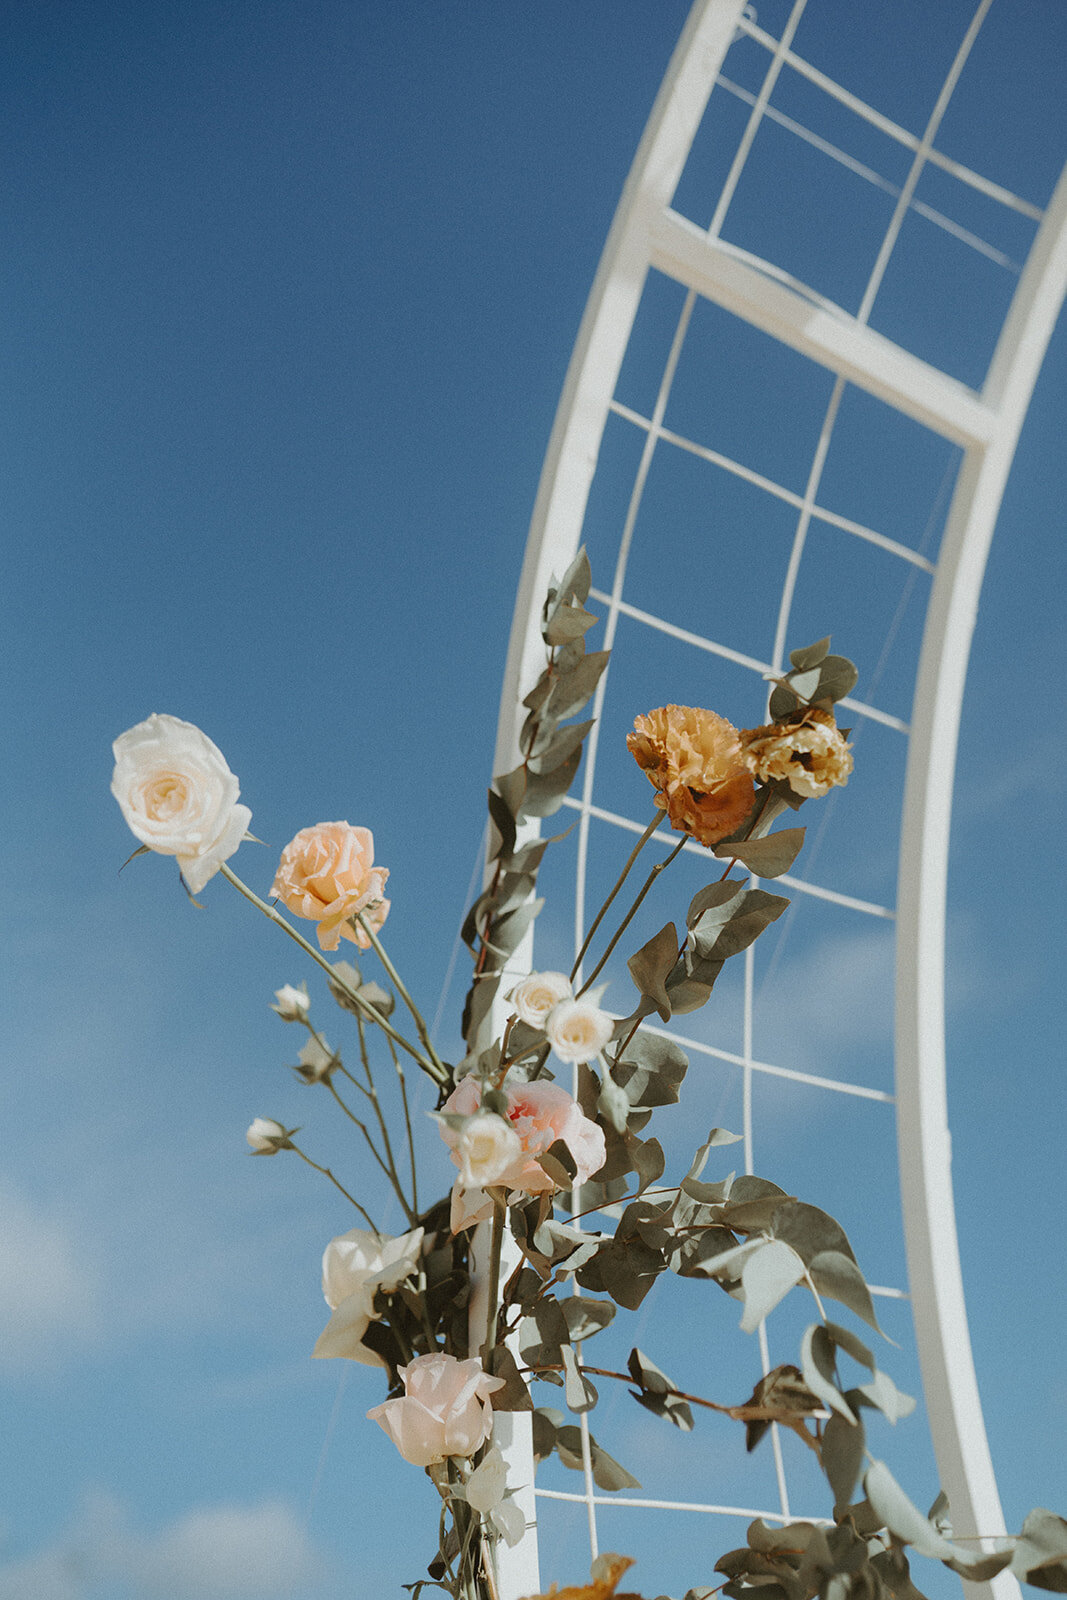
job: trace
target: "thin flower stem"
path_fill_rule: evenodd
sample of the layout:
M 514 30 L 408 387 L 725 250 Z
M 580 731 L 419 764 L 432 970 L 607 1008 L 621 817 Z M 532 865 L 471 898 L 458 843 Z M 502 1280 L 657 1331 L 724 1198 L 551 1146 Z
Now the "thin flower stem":
M 369 939 L 376 953 L 414 1020 L 420 1041 L 439 1076 L 438 1081 L 442 1084 L 450 1080 L 448 1069 L 438 1056 L 430 1038 L 429 1031 L 424 1020 L 379 939 L 361 912 L 356 912 L 354 920 Z
M 644 899 L 658 877 L 673 861 L 681 851 L 687 841 L 688 835 L 683 835 L 676 846 L 665 860 L 653 867 L 631 907 L 604 952 L 600 960 L 590 976 L 579 991 L 579 996 L 587 991 L 600 973 Z
M 350 1108 L 343 1100 L 332 1083 L 327 1080 L 327 1085 L 336 1102 L 347 1117 L 353 1122 L 362 1134 L 375 1160 L 396 1191 L 395 1175 L 379 1152 L 365 1124 L 352 1112 Z
M 399 1081 L 408 1147 L 412 1187 L 412 1210 L 418 1215 L 418 1201 L 416 1159 L 411 1118 L 405 1078 L 401 1061 L 391 1040 L 388 1040 L 389 1047 Z
M 656 814 L 639 839 L 609 894 L 597 913 L 575 960 L 569 975 L 572 983 L 591 944 L 597 930 L 612 902 L 621 889 L 643 846 L 665 819 L 667 814 L 665 810 L 659 810 Z
M 277 912 L 275 908 L 255 894 L 224 862 L 219 869 L 223 876 L 247 899 L 300 946 L 327 974 L 333 983 L 356 1005 L 367 1019 L 379 1025 L 401 1048 L 407 1052 L 430 1077 L 440 1084 L 447 1081 L 447 1072 L 443 1077 L 440 1064 L 434 1066 L 406 1039 L 388 1023 L 371 1003 L 360 997 L 358 990 L 352 989 L 324 956 Z
M 363 1207 L 342 1185 L 329 1168 L 321 1166 L 305 1154 L 300 1148 L 290 1141 L 286 1148 L 292 1149 L 305 1163 L 329 1179 L 344 1197 L 351 1203 L 364 1219 L 377 1237 L 382 1237 L 381 1231 L 376 1225 Z
M 366 1041 L 365 1027 L 362 1017 L 356 1017 L 359 1036 L 361 1059 L 366 1076 L 370 1099 L 382 1135 L 390 1180 L 410 1223 L 415 1221 L 415 1213 L 407 1201 L 400 1182 L 388 1129 L 377 1094 L 371 1070 Z

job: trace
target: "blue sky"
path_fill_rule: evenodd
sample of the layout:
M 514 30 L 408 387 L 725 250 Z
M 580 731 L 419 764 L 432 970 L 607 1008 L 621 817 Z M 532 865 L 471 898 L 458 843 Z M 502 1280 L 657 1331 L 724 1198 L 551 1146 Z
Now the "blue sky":
M 479 848 L 503 660 L 527 522 L 565 365 L 620 187 L 687 8 L 679 1 L 443 7 L 422 3 L 77 3 L 10 10 L 2 59 L 5 367 L 0 489 L 5 521 L 6 889 L 0 1351 L 5 1447 L 0 1468 L 0 1594 L 52 1600 L 205 1600 L 234 1595 L 326 1600 L 412 1581 L 426 1559 L 408 1531 L 428 1510 L 428 1487 L 362 1422 L 379 1380 L 307 1358 L 324 1319 L 317 1258 L 349 1221 L 297 1163 L 247 1159 L 242 1135 L 254 1114 L 304 1122 L 311 1152 L 355 1170 L 342 1131 L 285 1069 L 298 1044 L 267 1007 L 274 988 L 305 975 L 297 953 L 217 880 L 194 911 L 167 863 L 147 859 L 116 875 L 131 842 L 108 791 L 111 739 L 155 709 L 199 723 L 227 754 L 265 848 L 245 846 L 239 869 L 264 891 L 281 845 L 307 823 L 338 816 L 370 826 L 391 878 L 390 952 L 434 1012 Z M 1039 384 L 993 547 L 964 713 L 950 893 L 950 1046 L 957 1196 L 975 1349 L 1009 1525 L 1036 1502 L 1067 1511 L 1062 1323 L 1063 731 L 1057 712 L 1064 582 L 1062 447 L 1067 361 L 1061 327 Z M 1049 3 L 996 0 L 944 126 L 941 148 L 1041 205 L 1067 149 L 1060 71 L 1067 21 Z M 888 1072 L 884 933 L 833 926 L 809 912 L 781 948 L 761 1003 L 764 1038 L 810 1070 Z M 708 312 L 691 337 L 695 363 L 678 376 L 677 424 L 791 482 L 805 469 L 826 375 L 763 352 L 756 365 L 725 317 Z M 649 513 L 668 541 L 639 547 L 634 580 L 648 605 L 760 654 L 769 619 L 743 539 L 750 503 L 723 487 L 704 549 L 681 537 L 698 485 L 684 474 L 650 481 Z M 897 1 L 862 20 L 846 0 L 811 0 L 797 50 L 908 127 L 921 130 L 969 9 Z M 874 324 L 977 383 L 1014 278 L 918 222 L 905 233 Z M 804 172 L 781 182 L 778 128 L 759 141 L 729 232 L 848 306 L 868 267 L 886 197 L 859 185 L 832 216 L 805 202 Z M 938 538 L 949 453 L 878 422 L 857 398 L 827 472 L 826 500 L 911 545 Z M 768 1104 L 765 1175 L 796 1169 L 874 1249 L 894 1206 L 891 1145 L 859 1111 L 821 1133 L 798 1101 Z M 820 849 L 852 893 L 866 872 L 891 896 L 899 749 L 868 728 Z M 621 809 L 648 801 L 620 748 L 627 717 L 663 700 L 705 700 L 743 724 L 760 719 L 757 686 L 739 675 L 694 684 L 682 653 L 647 660 L 635 649 L 619 660 L 600 771 Z M 798 595 L 797 637 L 829 630 L 870 679 L 903 594 L 862 560 L 826 546 L 826 574 Z M 668 1431 L 615 1396 L 594 1423 L 609 1449 L 656 1481 L 720 1471 L 741 1495 L 755 1482 L 733 1436 L 708 1427 L 692 1459 Z M 954 192 L 934 173 L 919 196 L 1019 260 L 1033 227 Z M 619 395 L 639 408 L 671 295 L 651 288 Z M 904 716 L 920 616 L 912 596 L 877 686 L 887 708 Z M 884 1446 L 924 1505 L 937 1489 L 918 1420 Z M 904 153 L 834 116 L 821 131 L 899 183 Z M 714 1303 L 714 1368 L 728 1385 L 735 1308 Z M 605 546 L 619 496 L 607 474 L 593 501 L 590 547 Z M 679 193 L 694 209 L 721 160 L 712 136 Z M 879 1140 L 873 1204 L 857 1192 L 847 1157 Z M 817 113 L 803 84 L 784 82 L 774 104 L 799 121 Z M 464 956 L 440 1023 L 442 1049 L 455 1050 Z M 645 1587 L 694 1583 L 702 1572 L 658 1571 L 644 1533 Z M 603 462 L 624 469 L 634 444 L 613 418 Z M 758 60 L 746 45 L 726 65 L 743 89 Z M 564 1517 L 556 1557 L 585 1560 Z M 906 1388 L 914 1367 L 906 1347 L 886 1361 Z M 728 94 L 711 135 L 746 114 Z M 758 20 L 776 32 L 786 8 L 767 0 Z M 838 991 L 826 1009 L 812 995 L 829 970 Z M 730 1123 L 732 1089 L 708 1093 Z

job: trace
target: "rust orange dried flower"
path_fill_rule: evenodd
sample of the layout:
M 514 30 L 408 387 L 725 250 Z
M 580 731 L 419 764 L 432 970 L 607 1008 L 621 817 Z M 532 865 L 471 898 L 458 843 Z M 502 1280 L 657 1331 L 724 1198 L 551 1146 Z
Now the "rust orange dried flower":
M 739 732 L 730 722 L 712 711 L 670 704 L 635 718 L 635 731 L 627 737 L 628 748 L 657 791 L 655 804 L 666 811 L 673 828 L 687 833 L 704 845 L 713 846 L 740 826 L 754 805 L 754 782 L 742 756 Z
M 611 1553 L 604 1553 L 593 1562 L 592 1581 L 588 1584 L 560 1589 L 554 1584 L 545 1594 L 528 1597 L 528 1600 L 640 1600 L 639 1596 L 616 1593 L 617 1585 L 626 1571 L 634 1565 L 633 1559 Z
M 824 794 L 832 787 L 845 785 L 853 768 L 851 749 L 837 725 L 832 713 L 817 707 L 809 707 L 799 722 L 768 725 L 742 732 L 740 738 L 744 760 L 753 774 L 763 782 L 785 780 L 796 794 L 810 799 Z

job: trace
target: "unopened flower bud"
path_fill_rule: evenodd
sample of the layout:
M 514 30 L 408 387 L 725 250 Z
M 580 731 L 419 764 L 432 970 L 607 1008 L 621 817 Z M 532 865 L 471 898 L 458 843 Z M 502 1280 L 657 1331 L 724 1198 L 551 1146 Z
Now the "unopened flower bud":
M 376 982 L 372 980 L 363 984 L 360 989 L 361 996 L 372 1004 L 377 1012 L 382 1016 L 388 1018 L 392 1013 L 395 1007 L 395 996 Z
M 299 988 L 287 984 L 275 992 L 275 1003 L 271 1007 L 285 1022 L 301 1022 L 307 1019 L 310 1003 L 306 987 L 303 983 Z
M 291 1148 L 290 1135 L 297 1130 L 287 1130 L 277 1120 L 257 1117 L 247 1129 L 246 1140 L 255 1155 L 272 1155 L 284 1149 Z

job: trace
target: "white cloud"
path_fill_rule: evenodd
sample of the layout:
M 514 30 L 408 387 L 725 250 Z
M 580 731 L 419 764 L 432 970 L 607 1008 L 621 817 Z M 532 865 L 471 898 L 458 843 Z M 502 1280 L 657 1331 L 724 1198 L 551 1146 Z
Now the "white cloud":
M 101 1290 L 95 1271 L 87 1262 L 71 1225 L 29 1202 L 8 1185 L 0 1190 L 0 1370 L 6 1377 L 46 1371 L 64 1363 L 70 1355 L 95 1339 L 100 1327 Z
M 192 1509 L 152 1535 L 132 1530 L 122 1505 L 109 1495 L 97 1493 L 87 1499 L 72 1529 L 52 1547 L 21 1561 L 0 1568 L 0 1600 L 102 1600 L 120 1591 L 148 1600 L 276 1600 L 325 1594 L 326 1564 L 313 1549 L 295 1512 L 281 1500 L 269 1500 L 253 1506 L 219 1505 Z

